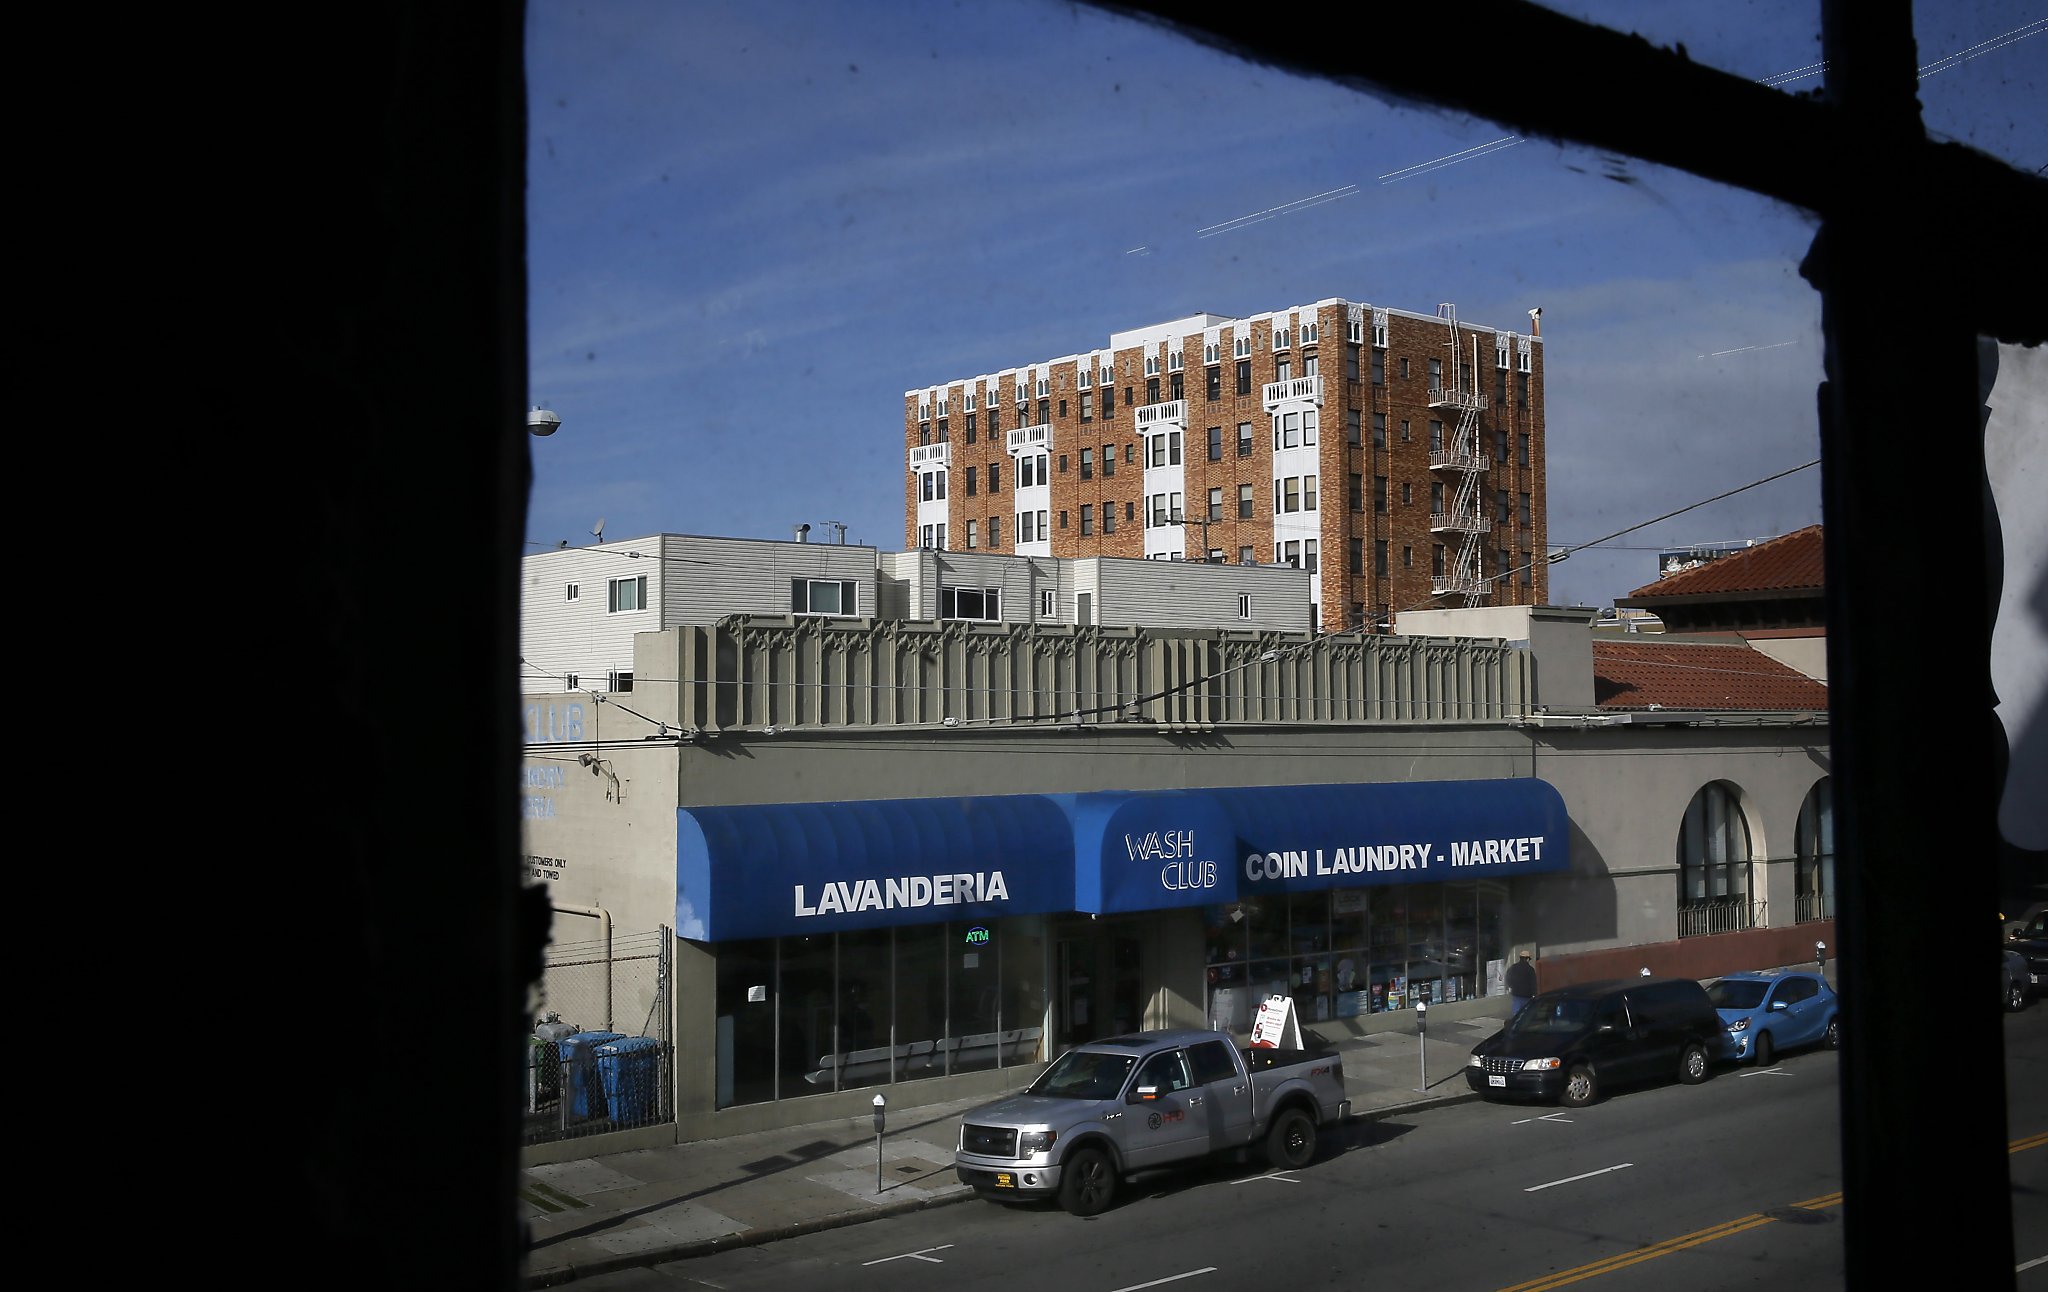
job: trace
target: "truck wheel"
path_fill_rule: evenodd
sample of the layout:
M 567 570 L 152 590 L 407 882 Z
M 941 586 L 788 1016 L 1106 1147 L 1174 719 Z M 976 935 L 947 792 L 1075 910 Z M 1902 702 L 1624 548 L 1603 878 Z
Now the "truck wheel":
M 1291 1108 L 1282 1112 L 1269 1130 L 1265 1150 L 1269 1163 L 1281 1169 L 1296 1169 L 1307 1166 L 1313 1159 L 1317 1148 L 1316 1127 L 1311 1118 L 1300 1108 Z
M 1107 1209 L 1113 1200 L 1117 1182 L 1113 1164 L 1102 1150 L 1094 1148 L 1082 1148 L 1068 1158 L 1064 1166 L 1058 1199 L 1064 1211 L 1076 1216 L 1093 1216 Z

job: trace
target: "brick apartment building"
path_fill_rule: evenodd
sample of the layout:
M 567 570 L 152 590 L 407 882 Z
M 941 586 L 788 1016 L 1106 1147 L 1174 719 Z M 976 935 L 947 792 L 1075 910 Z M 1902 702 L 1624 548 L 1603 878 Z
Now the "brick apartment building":
M 1237 320 L 1207 313 L 1112 335 L 1107 347 L 905 393 L 905 546 L 1070 557 L 1105 556 L 1296 565 L 1314 571 L 1311 625 L 1327 631 L 1378 623 L 1405 609 L 1544 604 L 1547 598 L 1543 359 L 1537 310 L 1530 335 L 1461 323 L 1449 304 L 1430 315 L 1330 299 Z

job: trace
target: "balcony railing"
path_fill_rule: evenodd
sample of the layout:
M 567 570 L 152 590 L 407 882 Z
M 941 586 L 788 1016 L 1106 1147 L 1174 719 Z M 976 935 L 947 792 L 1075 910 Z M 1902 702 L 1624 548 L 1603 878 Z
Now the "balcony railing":
M 1447 407 L 1473 411 L 1482 411 L 1487 407 L 1488 401 L 1486 396 L 1475 391 L 1455 389 L 1436 385 L 1429 388 L 1429 407 Z
M 1713 899 L 1681 901 L 1678 911 L 1678 934 L 1681 938 L 1747 930 L 1755 925 L 1755 905 L 1747 895 Z
M 1051 428 L 1048 424 L 1014 428 L 1007 433 L 1008 452 L 1015 453 L 1046 447 L 1049 443 Z
M 1489 533 L 1492 527 L 1492 519 L 1482 514 L 1433 512 L 1430 527 L 1433 532 L 1455 532 L 1473 534 Z
M 1142 432 L 1157 423 L 1169 423 L 1186 427 L 1186 401 L 1183 399 L 1141 406 L 1136 410 L 1135 417 L 1136 427 Z
M 1483 576 L 1460 577 L 1455 575 L 1439 575 L 1432 577 L 1432 591 L 1434 595 L 1457 595 L 1474 596 L 1483 595 L 1490 589 L 1490 582 Z
M 1490 459 L 1476 451 L 1451 449 L 1431 449 L 1428 462 L 1432 469 L 1444 468 L 1462 471 L 1479 472 L 1489 470 Z
M 1323 389 L 1320 375 L 1294 378 L 1284 381 L 1265 383 L 1262 388 L 1262 400 L 1266 411 L 1271 412 L 1283 403 L 1306 401 L 1312 402 L 1319 407 L 1323 404 Z
M 1795 902 L 1795 922 L 1808 922 L 1829 918 L 1831 913 L 1828 908 L 1827 894 L 1804 892 L 1796 895 Z
M 949 465 L 950 443 L 933 443 L 935 444 L 912 446 L 909 451 L 909 465 L 913 468 L 921 466 L 938 466 L 943 467 Z

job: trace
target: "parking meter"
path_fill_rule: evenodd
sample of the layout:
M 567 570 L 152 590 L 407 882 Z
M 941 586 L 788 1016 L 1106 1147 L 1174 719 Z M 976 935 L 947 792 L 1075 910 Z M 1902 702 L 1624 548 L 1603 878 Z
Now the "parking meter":
M 1426 1020 L 1428 1005 L 1427 1001 L 1417 1001 L 1416 1012 L 1419 1036 L 1427 1036 Z
M 877 1093 L 872 1100 L 874 1128 L 877 1138 L 877 1193 L 883 1192 L 883 1135 L 885 1127 L 886 1101 L 883 1094 Z
M 1824 969 L 1824 954 L 1826 946 L 1825 942 L 1817 940 L 1815 944 L 1815 960 L 1817 969 Z
M 1420 1075 L 1421 1083 L 1417 1088 L 1420 1093 L 1428 1090 L 1427 1071 L 1426 1046 L 1423 1042 L 1426 1038 L 1426 1022 L 1428 1003 L 1423 1000 L 1417 1000 L 1415 1009 L 1418 1027 L 1418 1049 L 1420 1061 Z

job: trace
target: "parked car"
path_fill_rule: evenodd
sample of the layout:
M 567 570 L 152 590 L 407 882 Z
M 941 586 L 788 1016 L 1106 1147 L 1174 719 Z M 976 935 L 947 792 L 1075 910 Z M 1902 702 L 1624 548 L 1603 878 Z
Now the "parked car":
M 1488 1099 L 1553 1099 L 1573 1108 L 1590 1104 L 1607 1088 L 1674 1077 L 1689 1084 L 1704 1081 L 1723 1046 L 1724 1028 L 1702 985 L 1691 979 L 1639 979 L 1574 985 L 1538 994 L 1499 1031 L 1473 1049 L 1465 1073 L 1470 1088 Z
M 2001 913 L 2001 927 L 2003 939 L 2007 941 L 2017 940 L 2026 934 L 2026 930 L 2048 910 L 2048 901 L 2035 901 L 2028 905 L 2015 916 L 2007 916 Z
M 1091 1042 L 1063 1054 L 1023 1092 L 970 1110 L 963 1116 L 955 1157 L 956 1176 L 985 1199 L 1004 1203 L 1054 1198 L 1072 1215 L 1093 1215 L 1109 1207 L 1125 1175 L 1200 1159 L 1212 1153 L 1261 1145 L 1276 1168 L 1307 1166 L 1318 1150 L 1318 1129 L 1349 1117 L 1341 1059 L 1334 1051 L 1236 1047 L 1228 1033 L 1182 1029 L 1137 1033 Z
M 2008 947 L 2002 949 L 2001 987 L 2006 1011 L 2021 1011 L 2034 989 L 2030 984 L 2029 968 L 2026 958 L 2019 952 Z
M 1840 1001 L 1822 974 L 1809 970 L 1775 969 L 1731 974 L 1719 979 L 1707 993 L 1725 1026 L 1729 1057 L 1740 1063 L 1752 1059 L 1767 1066 L 1780 1051 L 1817 1043 L 1833 1049 L 1839 1045 Z
M 2026 961 L 2027 984 L 2031 995 L 2038 995 L 2048 984 L 2048 911 L 2036 913 L 2014 938 L 2005 943 L 2005 949 L 2019 953 Z

